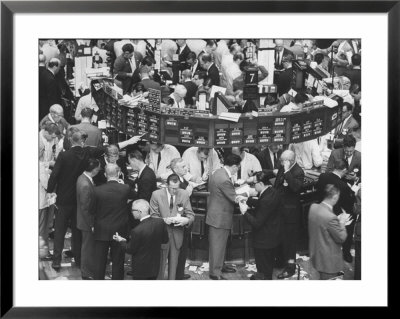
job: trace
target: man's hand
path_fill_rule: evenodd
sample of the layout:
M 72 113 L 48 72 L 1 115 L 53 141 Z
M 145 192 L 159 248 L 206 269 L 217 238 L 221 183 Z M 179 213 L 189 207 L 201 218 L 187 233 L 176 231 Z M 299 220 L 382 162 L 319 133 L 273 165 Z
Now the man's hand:
M 273 173 L 276 177 L 278 173 L 278 169 L 273 169 Z
M 248 208 L 248 205 L 245 203 L 239 202 L 239 206 L 241 214 L 243 215 L 247 212 Z
M 128 143 L 131 145 L 136 144 L 141 138 L 141 137 L 139 134 L 138 136 L 134 136 L 128 140 Z
M 351 224 L 352 220 L 352 219 L 351 215 L 344 212 L 342 214 L 338 215 L 339 222 L 343 225 L 347 226 Z
M 184 226 L 188 224 L 189 222 L 189 218 L 185 217 L 174 217 L 175 222 L 174 225 L 175 226 Z
M 169 225 L 173 222 L 172 221 L 170 217 L 165 218 L 163 219 L 166 224 Z
M 238 203 L 241 201 L 247 201 L 248 198 L 245 196 L 241 195 L 237 195 L 235 199 L 235 202 Z
M 117 231 L 115 235 L 113 235 L 113 240 L 114 240 L 118 242 L 126 242 L 126 239 L 122 237 L 121 237 L 118 233 Z
M 248 184 L 255 183 L 256 181 L 256 177 L 254 176 L 252 176 L 248 178 L 247 177 L 246 182 Z

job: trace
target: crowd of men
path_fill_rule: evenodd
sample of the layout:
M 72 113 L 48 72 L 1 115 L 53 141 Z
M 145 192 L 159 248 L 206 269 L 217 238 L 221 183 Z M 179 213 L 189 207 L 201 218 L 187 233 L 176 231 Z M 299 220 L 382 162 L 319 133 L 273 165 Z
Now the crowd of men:
M 327 137 L 290 145 L 287 150 L 278 145 L 256 148 L 231 148 L 222 154 L 213 149 L 191 147 L 181 152 L 172 145 L 146 142 L 136 136 L 117 144 L 105 145 L 101 132 L 95 124 L 94 116 L 98 108 L 89 91 L 81 97 L 70 125 L 65 118 L 61 98 L 65 92 L 55 78 L 63 66 L 56 54 L 48 59 L 44 49 L 40 52 L 39 87 L 40 110 L 39 155 L 40 179 L 39 234 L 48 247 L 49 230 L 54 226 L 54 251 L 41 258 L 52 261 L 54 270 L 60 270 L 67 228 L 71 229 L 71 251 L 64 251 L 67 256 L 74 257 L 75 265 L 81 269 L 82 279 L 105 279 L 107 260 L 112 259 L 112 280 L 124 279 L 125 252 L 132 255 L 131 275 L 133 279 L 165 279 L 166 265 L 169 280 L 181 280 L 191 277 L 184 272 L 190 234 L 194 216 L 190 201 L 193 189 L 201 183 L 206 182 L 210 193 L 207 203 L 206 223 L 208 227 L 210 278 L 216 280 L 226 279 L 221 273 L 235 271 L 224 263 L 227 240 L 232 226 L 235 205 L 239 205 L 241 212 L 252 227 L 254 252 L 258 272 L 251 279 L 271 280 L 274 267 L 284 268 L 277 278 L 284 279 L 293 276 L 296 270 L 296 251 L 302 216 L 300 196 L 305 170 L 321 167 L 327 161 L 326 172 L 320 175 L 317 185 L 318 203 L 311 205 L 309 216 L 310 258 L 321 279 L 330 279 L 343 270 L 343 261 L 352 262 L 353 232 L 356 224 L 356 279 L 360 279 L 360 234 L 357 230 L 360 222 L 360 172 L 361 168 L 360 125 L 360 45 L 353 40 L 334 41 L 325 49 L 319 49 L 316 41 L 293 41 L 292 46 L 281 40 L 275 40 L 276 48 L 275 67 L 277 71 L 278 99 L 268 102 L 276 111 L 286 107 L 301 108 L 304 102 L 311 99 L 309 92 L 299 92 L 293 99 L 289 94 L 288 76 L 293 58 L 300 53 L 339 75 L 349 76 L 350 85 L 346 90 L 332 91 L 343 96 L 342 110 L 346 120 L 333 131 L 337 148 L 330 152 Z M 227 87 L 227 94 L 240 111 L 248 110 L 243 97 L 243 72 L 246 66 L 258 66 L 260 73 L 259 80 L 268 75 L 268 70 L 245 58 L 246 41 L 206 41 L 203 48 L 194 52 L 186 40 L 168 41 L 163 40 L 164 52 L 178 54 L 181 67 L 182 82 L 165 101 L 177 107 L 196 105 L 199 89 L 208 92 L 213 84 Z M 116 52 L 113 63 L 113 71 L 125 93 L 137 94 L 151 88 L 162 88 L 154 71 L 154 61 L 147 46 L 132 42 L 112 41 L 106 44 Z M 234 185 L 246 182 L 255 185 L 249 193 L 237 195 Z M 167 76 L 171 57 L 165 53 L 163 60 Z M 166 187 L 158 187 L 157 182 L 163 182 Z M 120 156 L 124 149 L 127 156 Z

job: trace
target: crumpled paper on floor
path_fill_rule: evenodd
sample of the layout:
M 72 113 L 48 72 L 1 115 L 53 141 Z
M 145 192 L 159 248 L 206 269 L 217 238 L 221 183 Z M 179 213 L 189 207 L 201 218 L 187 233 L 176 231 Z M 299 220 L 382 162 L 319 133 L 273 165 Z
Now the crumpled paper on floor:
M 255 264 L 246 264 L 245 269 L 245 270 L 255 272 L 257 272 L 257 269 Z

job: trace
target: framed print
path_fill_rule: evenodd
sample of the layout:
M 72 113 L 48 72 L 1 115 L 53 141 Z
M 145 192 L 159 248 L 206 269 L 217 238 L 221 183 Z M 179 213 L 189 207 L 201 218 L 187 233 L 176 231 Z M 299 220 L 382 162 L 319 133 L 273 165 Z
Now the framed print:
M 27 317 L 53 318 L 65 313 L 70 317 L 95 317 L 178 316 L 193 311 L 188 307 L 305 306 L 388 306 L 388 205 L 394 195 L 385 196 L 398 177 L 399 32 L 400 5 L 397 1 L 46 1 L 1 1 L 1 8 L 1 187 L 1 315 L 6 318 Z M 362 122 L 363 152 L 363 179 L 362 280 L 353 280 L 354 263 L 348 261 L 344 279 L 336 282 L 311 280 L 300 283 L 291 281 L 314 279 L 324 271 L 314 270 L 308 255 L 308 229 L 304 228 L 306 240 L 304 251 L 294 259 L 303 258 L 302 268 L 287 277 L 292 280 L 251 281 L 261 272 L 247 236 L 252 226 L 244 222 L 243 197 L 237 197 L 238 206 L 232 225 L 227 226 L 227 247 L 221 262 L 231 263 L 236 274 L 225 272 L 226 281 L 213 283 L 208 260 L 209 228 L 214 226 L 199 212 L 208 208 L 203 199 L 192 202 L 194 212 L 189 238 L 186 273 L 199 280 L 145 280 L 156 276 L 135 278 L 140 280 L 101 280 L 80 281 L 85 275 L 76 255 L 65 258 L 65 250 L 72 244 L 68 234 L 65 238 L 65 247 L 57 248 L 61 255 L 58 270 L 54 260 L 38 264 L 45 265 L 43 273 L 37 268 L 38 256 L 37 202 L 41 195 L 36 182 L 41 173 L 37 159 L 37 122 L 49 116 L 41 125 L 44 144 L 48 135 L 71 137 L 54 146 L 66 152 L 71 146 L 75 132 L 66 126 L 61 129 L 51 114 L 76 125 L 82 120 L 76 108 L 87 92 L 95 102 L 87 106 L 98 131 L 98 145 L 119 144 L 114 157 L 127 157 L 122 177 L 115 178 L 134 193 L 137 182 L 130 184 L 127 180 L 140 177 L 142 166 L 135 170 L 132 150 L 120 153 L 136 135 L 155 147 L 142 159 L 159 180 L 157 186 L 172 196 L 165 201 L 172 215 L 175 199 L 168 188 L 169 182 L 157 172 L 165 155 L 152 157 L 159 144 L 175 145 L 181 154 L 190 147 L 213 149 L 216 161 L 231 153 L 240 158 L 249 154 L 259 145 L 292 144 L 320 139 L 334 129 L 334 136 L 347 123 L 345 99 L 338 91 L 346 91 L 353 104 L 360 91 L 350 89 L 355 80 L 347 71 L 356 69 L 362 51 L 362 74 L 355 72 L 364 86 L 362 101 L 365 107 L 356 114 Z M 38 77 L 38 57 L 49 77 L 55 77 L 63 62 L 63 83 L 70 85 L 72 98 L 46 104 L 44 114 L 37 115 L 42 103 Z M 224 74 L 222 59 L 216 62 L 213 53 L 223 41 L 227 51 L 239 48 L 232 56 L 230 74 Z M 204 182 L 202 176 L 211 176 L 216 169 L 199 166 L 200 179 L 190 181 L 199 192 L 209 189 L 211 181 Z M 63 57 L 47 58 L 42 46 L 51 42 L 58 43 L 57 52 L 65 51 Z M 181 228 L 191 218 L 177 205 L 173 221 Z M 119 276 L 112 268 L 118 262 L 113 259 L 100 275 L 106 279 Z M 56 199 L 46 199 L 47 208 L 56 203 L 58 218 L 65 212 L 58 193 Z M 292 68 L 286 92 L 277 81 L 288 68 Z M 102 171 L 105 185 L 113 163 L 106 154 Z M 113 228 L 109 242 L 129 240 L 129 232 L 116 234 Z M 256 176 L 247 188 L 241 188 L 237 195 L 249 192 L 261 183 Z M 327 65 L 319 73 L 314 58 L 320 52 Z M 128 279 L 131 258 L 125 257 L 122 278 Z M 149 83 L 156 74 L 161 80 L 151 82 L 156 88 L 147 88 L 143 83 L 150 72 Z M 131 210 L 132 219 L 143 220 L 141 207 Z M 196 83 L 196 94 L 187 99 L 189 90 L 184 83 Z M 44 194 L 57 193 L 58 189 L 46 183 Z M 268 108 L 270 99 L 275 98 L 275 105 L 281 104 L 278 109 Z M 194 59 L 182 58 L 186 46 Z M 143 56 L 154 58 L 154 63 L 143 64 Z M 47 110 L 56 103 L 62 105 L 60 114 L 55 109 Z M 242 176 L 244 165 L 242 161 L 241 169 L 233 172 L 233 176 Z M 313 184 L 312 193 L 316 192 L 316 180 L 310 177 L 308 181 Z M 244 259 L 243 270 L 232 261 Z M 174 279 L 175 275 L 164 269 L 165 278 Z M 134 84 L 126 81 L 136 75 L 140 79 Z M 239 187 L 241 177 L 228 182 Z M 313 42 L 299 39 L 319 39 L 320 48 Z M 279 54 L 279 38 L 286 53 Z M 195 59 L 203 71 L 195 72 Z M 179 108 L 181 100 L 192 107 Z M 99 226 L 87 229 L 96 235 Z M 325 93 L 329 100 L 314 98 Z M 273 280 L 280 274 L 274 267 Z M 49 280 L 39 280 L 38 272 Z M 171 52 L 161 48 L 168 43 Z M 161 260 L 166 265 L 167 252 Z M 264 73 L 258 65 L 267 66 Z M 164 169 L 170 169 L 171 158 Z M 283 186 L 289 182 L 282 176 Z M 283 62 L 280 71 L 277 61 Z M 349 186 L 361 184 L 358 180 Z

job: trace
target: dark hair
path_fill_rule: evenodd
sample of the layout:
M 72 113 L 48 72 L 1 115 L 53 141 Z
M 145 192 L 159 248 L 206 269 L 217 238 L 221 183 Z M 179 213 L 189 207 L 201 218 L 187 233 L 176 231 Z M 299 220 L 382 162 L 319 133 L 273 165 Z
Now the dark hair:
M 143 65 L 151 66 L 155 64 L 156 64 L 156 62 L 153 57 L 147 56 L 145 56 L 141 62 L 141 65 L 145 66 Z
M 145 92 L 146 90 L 144 85 L 140 82 L 138 83 L 137 84 L 133 86 L 132 91 L 134 91 L 135 89 L 136 92 L 140 91 Z
M 213 82 L 211 78 L 208 77 L 204 80 L 203 85 L 205 88 L 206 86 L 209 87 L 213 86 Z
M 239 53 L 235 53 L 233 57 L 233 61 L 242 60 L 244 60 L 244 55 L 242 53 L 238 52 Z
M 296 104 L 303 103 L 307 101 L 308 101 L 308 97 L 305 93 L 299 92 L 299 94 L 298 92 L 294 98 L 294 103 Z
M 96 168 L 100 166 L 100 163 L 98 159 L 93 158 L 89 158 L 85 166 L 85 171 L 87 172 L 91 172 Z
M 91 118 L 93 116 L 94 112 L 94 110 L 90 108 L 83 108 L 81 111 L 81 116 L 84 118 Z
M 234 43 L 230 45 L 229 50 L 231 54 L 237 47 L 239 45 L 236 43 Z
M 360 86 L 358 83 L 353 83 L 355 84 L 352 84 L 349 91 L 351 92 L 349 93 L 357 94 L 361 91 Z
M 51 61 L 53 62 L 49 62 L 48 65 L 49 68 L 58 67 L 59 66 L 59 62 L 57 61 Z
M 321 53 L 317 53 L 316 55 L 315 53 L 314 60 L 317 64 L 323 63 L 322 62 L 324 58 L 324 55 Z
M 343 141 L 343 147 L 355 147 L 356 143 L 356 140 L 354 136 L 350 134 L 348 134 L 344 136 Z
M 264 105 L 265 106 L 270 106 L 274 105 L 278 103 L 277 98 L 275 95 L 271 94 L 267 94 L 265 98 Z
M 196 71 L 194 75 L 195 76 L 197 75 L 199 79 L 205 79 L 207 77 L 207 73 L 204 71 Z
M 361 55 L 357 54 L 353 54 L 355 55 L 352 55 L 351 59 L 353 66 L 360 66 L 361 64 Z
M 197 56 L 196 56 L 195 52 L 192 52 L 192 51 L 188 53 L 186 60 L 194 60 L 192 61 L 196 60 Z
M 42 126 L 44 130 L 51 134 L 55 133 L 56 135 L 60 135 L 60 130 L 57 124 L 54 123 L 50 121 L 46 121 Z
M 228 166 L 239 165 L 241 161 L 242 160 L 240 156 L 235 154 L 229 154 L 225 157 L 224 162 L 224 164 Z
M 342 106 L 342 107 L 346 106 L 347 110 L 351 112 L 353 109 L 353 105 L 347 102 L 344 102 Z
M 264 172 L 260 171 L 261 172 L 256 172 L 255 174 L 257 182 L 261 182 L 265 185 L 271 185 L 270 179 L 270 175 Z
M 329 198 L 327 199 L 333 198 L 333 196 L 340 194 L 340 190 L 335 185 L 331 184 L 327 184 L 324 189 L 324 198 Z
M 207 40 L 206 42 L 206 46 L 213 47 L 214 45 L 217 46 L 217 44 L 215 40 Z
M 212 62 L 212 56 L 209 54 L 203 54 L 201 57 L 201 58 L 204 64 L 205 63 Z
M 239 67 L 242 72 L 248 67 L 251 66 L 251 63 L 245 60 L 244 60 L 240 63 Z
M 178 175 L 176 174 L 172 174 L 168 176 L 167 181 L 167 185 L 170 185 L 171 180 L 173 182 L 171 183 L 177 184 L 175 183 L 180 183 L 180 180 Z
M 144 162 L 143 155 L 139 150 L 137 150 L 130 152 L 128 155 L 129 159 L 136 159 L 141 162 Z
M 341 170 L 341 171 L 347 168 L 347 166 L 346 162 L 342 159 L 338 159 L 334 161 L 334 169 Z
M 205 148 L 199 147 L 197 151 L 199 153 L 201 152 L 205 154 L 203 155 L 208 155 L 210 150 L 209 148 Z
M 127 43 L 122 46 L 122 50 L 123 52 L 127 52 L 131 53 L 134 52 L 134 48 L 132 44 L 131 43 Z

